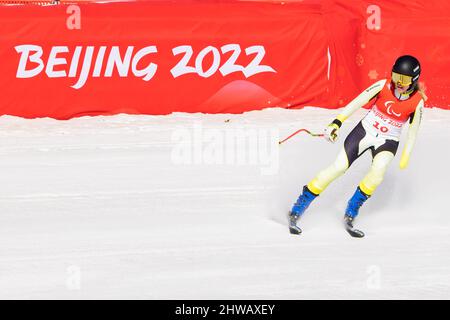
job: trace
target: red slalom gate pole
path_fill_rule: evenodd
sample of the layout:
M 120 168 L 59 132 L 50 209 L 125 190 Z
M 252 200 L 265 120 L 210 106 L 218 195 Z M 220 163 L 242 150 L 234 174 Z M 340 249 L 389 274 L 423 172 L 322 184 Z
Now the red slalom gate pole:
M 301 132 L 305 132 L 314 137 L 322 137 L 325 135 L 323 134 L 317 134 L 313 133 L 306 129 L 302 128 L 293 133 L 284 139 L 280 141 L 279 140 L 279 145 L 281 145 L 283 143 L 296 135 Z

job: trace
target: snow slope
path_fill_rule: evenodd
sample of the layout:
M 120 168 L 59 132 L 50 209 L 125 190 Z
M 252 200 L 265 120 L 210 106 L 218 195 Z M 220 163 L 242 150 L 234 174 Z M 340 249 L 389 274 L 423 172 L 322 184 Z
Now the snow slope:
M 304 184 L 320 169 L 332 162 L 344 139 L 333 145 L 321 139 L 301 134 L 279 147 L 276 143 L 276 134 L 284 137 L 302 126 L 319 132 L 339 111 L 308 108 L 302 110 L 273 109 L 236 115 L 175 114 L 168 116 L 139 116 L 87 117 L 64 121 L 48 119 L 27 120 L 6 116 L 0 118 L 0 298 L 63 298 L 210 299 L 401 298 L 450 298 L 450 214 L 447 208 L 450 154 L 450 112 L 436 109 L 427 109 L 410 166 L 406 171 L 399 171 L 397 155 L 382 185 L 363 208 L 357 225 L 367 233 L 364 239 L 351 239 L 341 227 L 341 220 L 346 203 L 370 164 L 369 153 L 357 161 L 344 177 L 332 184 L 310 208 L 302 221 L 304 233 L 299 237 L 288 234 L 285 215 Z M 362 111 L 348 120 L 342 131 L 343 138 L 366 111 Z M 243 133 L 263 139 L 255 142 L 242 137 L 225 142 L 225 137 Z M 247 155 L 247 159 L 238 162 L 236 154 Z

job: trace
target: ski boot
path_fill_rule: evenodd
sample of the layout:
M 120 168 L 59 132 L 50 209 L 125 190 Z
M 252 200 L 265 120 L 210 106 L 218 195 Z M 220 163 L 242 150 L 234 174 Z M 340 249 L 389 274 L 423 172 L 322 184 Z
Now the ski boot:
M 297 234 L 295 235 L 301 234 L 302 230 L 297 224 L 300 217 L 305 211 L 309 206 L 310 204 L 317 196 L 308 189 L 306 185 L 303 188 L 303 192 L 298 198 L 296 202 L 291 210 L 289 214 L 289 230 L 291 234 Z
M 352 197 L 349 201 L 346 210 L 344 218 L 344 225 L 347 231 L 352 237 L 361 238 L 365 235 L 362 231 L 354 228 L 353 223 L 354 220 L 358 214 L 360 208 L 364 203 L 370 196 L 366 194 L 358 187 Z

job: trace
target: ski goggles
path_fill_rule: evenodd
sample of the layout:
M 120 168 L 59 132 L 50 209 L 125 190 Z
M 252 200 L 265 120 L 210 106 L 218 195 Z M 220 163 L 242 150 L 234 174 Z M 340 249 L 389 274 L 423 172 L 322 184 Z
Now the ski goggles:
M 400 85 L 404 87 L 407 87 L 411 85 L 412 83 L 412 77 L 394 72 L 392 72 L 392 80 L 395 84 Z

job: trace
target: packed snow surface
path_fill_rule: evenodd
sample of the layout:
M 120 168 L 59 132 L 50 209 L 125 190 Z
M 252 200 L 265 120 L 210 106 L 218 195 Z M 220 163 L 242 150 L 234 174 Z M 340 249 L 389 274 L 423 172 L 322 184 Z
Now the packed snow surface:
M 346 122 L 341 131 L 341 139 L 335 144 L 301 133 L 280 146 L 276 142 L 301 127 L 320 132 L 340 111 L 307 108 L 300 110 L 269 109 L 238 115 L 173 114 L 168 116 L 121 115 L 104 117 L 86 117 L 63 121 L 48 119 L 27 120 L 8 116 L 0 117 L 0 298 L 127 299 L 324 299 L 450 298 L 450 217 L 448 188 L 450 181 L 450 111 L 426 109 L 410 165 L 405 171 L 398 168 L 402 143 L 382 185 L 363 207 L 356 225 L 367 233 L 364 239 L 352 239 L 342 228 L 342 219 L 347 201 L 370 166 L 371 158 L 369 152 L 358 160 L 343 177 L 333 183 L 311 206 L 301 221 L 303 235 L 295 236 L 288 233 L 286 215 L 304 185 L 321 169 L 332 162 L 342 146 L 344 138 L 367 111 L 362 109 Z

